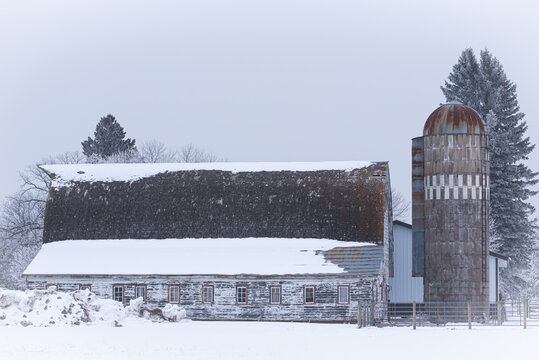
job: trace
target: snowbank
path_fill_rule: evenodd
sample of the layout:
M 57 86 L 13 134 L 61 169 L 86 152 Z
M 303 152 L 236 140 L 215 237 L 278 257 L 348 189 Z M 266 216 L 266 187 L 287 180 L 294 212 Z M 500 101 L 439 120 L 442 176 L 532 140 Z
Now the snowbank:
M 148 309 L 143 307 L 143 299 L 141 298 L 131 301 L 129 306 L 125 307 L 119 302 L 108 299 L 101 299 L 86 289 L 69 293 L 59 292 L 53 289 L 43 290 L 32 290 L 22 291 L 0 289 L 0 325 L 31 326 L 41 327 L 46 326 L 69 326 L 96 323 L 115 326 L 120 326 L 128 322 L 136 321 L 167 322 L 175 322 L 185 319 L 185 311 L 176 305 L 169 304 L 163 309 Z

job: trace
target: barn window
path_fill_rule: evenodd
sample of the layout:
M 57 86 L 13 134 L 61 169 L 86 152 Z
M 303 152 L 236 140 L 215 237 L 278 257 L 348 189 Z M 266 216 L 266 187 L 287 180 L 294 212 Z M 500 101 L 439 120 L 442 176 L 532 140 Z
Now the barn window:
M 46 290 L 53 289 L 56 291 L 58 291 L 58 285 L 54 284 L 47 284 L 45 287 Z
M 340 285 L 342 286 L 338 286 L 338 304 L 348 304 L 350 303 L 349 292 L 349 286 L 347 285 Z
M 248 292 L 247 287 L 243 286 L 238 286 L 236 289 L 236 304 L 245 305 L 247 304 L 247 290 Z
M 113 288 L 113 300 L 123 303 L 124 303 L 124 286 L 122 285 L 114 285 Z
M 202 296 L 202 300 L 203 304 L 213 304 L 214 302 L 214 290 L 213 285 L 204 285 L 203 288 L 202 292 L 203 292 Z
M 169 292 L 168 290 L 169 295 L 168 300 L 169 298 L 169 303 L 172 303 L 179 304 L 180 300 L 180 286 L 178 285 L 169 285 Z
M 315 287 L 313 286 L 304 286 L 304 304 L 314 304 L 315 302 Z
M 143 298 L 144 303 L 146 304 L 147 302 L 147 285 L 136 285 L 135 288 L 135 298 L 139 298 L 139 297 Z
M 87 284 L 83 284 L 85 285 L 79 285 L 79 290 L 89 290 L 91 293 L 91 285 Z
M 281 304 L 281 286 L 270 286 L 270 304 L 275 305 L 277 305 Z

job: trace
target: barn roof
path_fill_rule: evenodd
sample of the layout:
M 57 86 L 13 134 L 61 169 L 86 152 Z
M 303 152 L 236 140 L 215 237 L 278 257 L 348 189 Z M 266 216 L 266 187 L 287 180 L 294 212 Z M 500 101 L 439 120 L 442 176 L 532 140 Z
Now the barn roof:
M 245 238 L 249 237 L 288 238 L 316 238 L 384 244 L 385 222 L 390 189 L 387 162 L 313 162 L 307 163 L 224 163 L 190 164 L 103 164 L 47 165 L 43 166 L 53 180 L 46 205 L 43 238 L 44 243 L 65 240 L 201 238 Z
M 264 275 L 325 274 L 367 276 L 375 276 L 379 274 L 382 256 L 382 247 L 366 243 L 350 242 L 322 239 L 245 238 L 243 239 L 178 239 L 148 240 L 97 240 L 89 241 L 73 240 L 44 244 L 41 250 L 25 271 L 23 275 L 191 275 Z

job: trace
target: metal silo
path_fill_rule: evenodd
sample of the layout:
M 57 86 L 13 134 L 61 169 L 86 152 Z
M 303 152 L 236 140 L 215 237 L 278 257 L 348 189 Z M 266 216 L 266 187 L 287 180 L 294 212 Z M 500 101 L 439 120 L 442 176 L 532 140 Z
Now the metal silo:
M 474 110 L 457 103 L 450 103 L 439 107 L 428 118 L 424 127 L 423 136 L 413 139 L 412 152 L 413 212 L 413 276 L 424 276 L 425 301 L 442 301 L 446 302 L 461 301 L 488 302 L 489 206 L 489 173 L 488 140 L 482 120 Z

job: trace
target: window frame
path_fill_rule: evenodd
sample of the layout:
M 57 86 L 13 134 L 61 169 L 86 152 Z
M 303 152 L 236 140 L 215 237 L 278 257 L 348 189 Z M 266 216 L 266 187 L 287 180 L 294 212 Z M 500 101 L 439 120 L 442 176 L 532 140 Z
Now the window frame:
M 269 288 L 269 293 L 270 297 L 269 301 L 270 305 L 281 305 L 282 303 L 282 286 L 280 285 L 270 285 Z M 279 290 L 279 302 L 273 302 L 272 299 L 272 289 L 274 288 L 278 288 Z
M 203 285 L 202 288 L 202 304 L 209 304 L 211 305 L 215 303 L 215 296 L 214 285 Z M 206 302 L 205 300 L 205 296 L 204 292 L 206 288 L 211 288 L 211 293 L 212 297 L 211 298 L 211 302 Z
M 248 286 L 242 285 L 237 285 L 236 288 L 236 305 L 248 305 Z M 245 302 L 239 302 L 238 299 L 238 293 L 240 288 L 245 288 Z
M 337 304 L 342 305 L 349 305 L 350 303 L 350 285 L 338 285 L 337 290 Z M 341 288 L 346 288 L 347 294 L 347 302 L 341 302 L 340 295 Z
M 46 284 L 45 286 L 45 290 L 48 290 L 53 287 L 55 288 L 55 291 L 58 291 L 58 285 L 56 284 Z
M 121 288 L 122 290 L 122 304 L 125 304 L 125 285 L 122 285 L 116 284 L 112 286 L 112 299 L 115 301 L 121 302 L 115 299 L 115 289 L 117 288 Z
M 316 286 L 314 285 L 304 285 L 303 290 L 303 301 L 304 305 L 315 305 L 316 303 Z M 308 288 L 312 289 L 313 291 L 313 301 L 311 302 L 307 302 L 306 295 L 307 295 L 306 293 Z
M 139 285 L 135 285 L 134 294 L 135 299 L 136 299 L 138 298 L 137 293 L 137 289 L 140 288 L 144 288 L 144 294 L 143 301 L 144 299 L 144 304 L 147 304 L 148 291 L 147 286 L 146 284 L 137 284 Z
M 181 294 L 181 286 L 178 284 L 171 284 L 173 285 L 168 285 L 168 303 L 173 304 L 180 304 Z M 171 299 L 171 289 L 177 287 L 178 289 L 178 298 L 177 302 L 172 302 Z
M 92 288 L 91 284 L 79 284 L 79 285 L 78 289 L 81 290 L 83 290 L 83 287 L 87 287 L 90 292 L 92 292 Z

